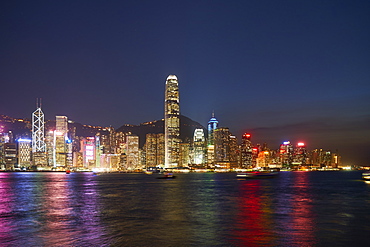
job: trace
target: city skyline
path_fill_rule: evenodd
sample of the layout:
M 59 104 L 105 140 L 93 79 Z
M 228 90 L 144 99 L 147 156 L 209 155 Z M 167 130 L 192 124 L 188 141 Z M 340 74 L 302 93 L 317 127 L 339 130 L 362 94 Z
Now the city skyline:
M 229 127 L 231 132 L 239 138 L 246 132 L 253 133 L 253 142 L 267 142 L 274 148 L 284 141 L 305 142 L 310 146 L 334 150 L 338 149 L 346 163 L 369 164 L 370 136 L 369 125 L 370 121 L 369 48 L 369 1 L 333 2 L 312 1 L 308 2 L 287 1 L 278 3 L 274 1 L 234 1 L 230 3 L 219 1 L 190 1 L 179 3 L 166 1 L 127 3 L 112 0 L 108 3 L 71 1 L 56 3 L 18 1 L 14 3 L 2 3 L 2 19 L 0 43 L 0 80 L 4 94 L 0 100 L 0 114 L 16 117 L 28 117 L 35 108 L 34 98 L 42 98 L 45 118 L 50 119 L 57 115 L 64 115 L 77 122 L 94 125 L 119 127 L 124 124 L 136 124 L 163 118 L 163 79 L 170 74 L 178 75 L 180 83 L 182 113 L 205 126 L 214 110 L 221 127 Z

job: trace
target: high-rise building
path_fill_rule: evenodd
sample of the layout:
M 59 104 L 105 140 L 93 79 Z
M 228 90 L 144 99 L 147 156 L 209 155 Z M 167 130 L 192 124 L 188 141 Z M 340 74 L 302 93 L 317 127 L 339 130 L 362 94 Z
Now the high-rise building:
M 44 122 L 44 114 L 41 109 L 41 103 L 37 102 L 37 109 L 33 112 L 32 117 L 32 151 L 33 153 L 38 152 L 45 152 L 46 148 L 44 140 L 45 131 Z
M 33 165 L 38 166 L 43 166 L 47 165 L 46 147 L 45 140 L 44 114 L 41 109 L 41 101 L 40 103 L 38 99 L 36 105 L 37 109 L 33 112 L 32 117 L 32 155 Z
M 206 156 L 206 149 L 205 136 L 203 130 L 204 129 L 195 129 L 193 138 L 192 157 L 193 159 L 192 164 L 199 165 L 204 165 Z
M 68 140 L 68 120 L 66 116 L 56 116 L 56 127 L 54 135 L 55 149 L 55 162 L 54 166 L 58 166 L 65 167 L 67 166 L 68 148 L 67 144 Z
M 180 124 L 180 120 L 179 117 L 180 113 L 179 94 L 179 89 L 177 77 L 174 75 L 169 75 L 166 80 L 165 93 L 165 168 L 177 167 L 179 163 Z
M 164 149 L 164 134 L 162 133 L 154 134 L 149 132 L 146 136 L 146 143 L 145 147 L 146 159 L 146 168 L 153 167 L 162 166 L 163 168 L 165 158 Z
M 83 160 L 83 164 L 84 168 L 88 168 L 90 169 L 95 168 L 96 149 L 95 138 L 96 137 L 86 137 L 81 140 L 81 145 L 80 143 Z
M 17 162 L 17 155 L 16 144 L 14 143 L 10 143 L 4 143 L 3 146 L 4 158 L 5 164 L 5 168 L 8 170 L 14 170 L 15 166 Z
M 247 169 L 248 168 L 252 168 L 252 159 L 253 161 L 252 154 L 252 147 L 251 138 L 251 134 L 247 133 L 246 133 L 242 135 L 241 153 L 241 168 Z
M 287 168 L 292 168 L 293 156 L 293 147 L 290 141 L 289 141 L 282 142 L 284 143 L 280 145 L 279 151 L 280 163 L 282 167 Z
M 22 138 L 17 140 L 18 144 L 18 163 L 21 169 L 22 168 L 29 168 L 31 164 L 31 144 L 32 140 L 28 139 L 24 139 Z
M 208 123 L 208 145 L 214 145 L 214 132 L 217 128 L 218 126 L 218 122 L 214 115 L 214 113 L 213 111 L 212 116 Z
M 293 159 L 293 160 L 292 164 L 299 167 L 299 166 L 303 166 L 307 164 L 308 162 L 308 152 L 307 152 L 305 143 L 301 142 L 298 142 L 294 150 Z
M 179 148 L 180 152 L 179 165 L 181 167 L 188 167 L 191 162 L 190 159 L 190 143 L 183 142 L 185 143 L 180 143 Z
M 208 129 L 207 148 L 207 161 L 208 165 L 212 167 L 213 166 L 214 158 L 214 149 L 215 151 L 214 142 L 214 132 L 218 127 L 218 122 L 214 115 L 214 111 L 212 114 L 212 116 L 208 123 L 207 129 Z
M 215 129 L 214 136 L 215 154 L 214 159 L 215 167 L 223 168 L 228 169 L 232 168 L 236 168 L 237 164 L 236 145 L 237 141 L 235 136 L 234 136 L 230 133 L 229 128 L 222 127 Z
M 139 136 L 131 134 L 132 135 L 127 135 L 127 150 L 126 154 L 127 156 L 126 165 L 126 169 L 128 170 L 132 170 L 141 169 L 139 157 Z

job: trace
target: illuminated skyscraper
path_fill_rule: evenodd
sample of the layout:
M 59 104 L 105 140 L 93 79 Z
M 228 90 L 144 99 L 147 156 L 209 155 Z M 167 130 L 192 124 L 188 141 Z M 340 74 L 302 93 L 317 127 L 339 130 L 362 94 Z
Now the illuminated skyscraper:
M 280 162 L 283 168 L 292 168 L 293 148 L 292 143 L 291 145 L 290 141 L 283 142 L 280 146 L 279 152 Z
M 169 168 L 178 166 L 179 160 L 179 148 L 180 138 L 179 140 L 180 132 L 180 121 L 179 116 L 180 112 L 179 99 L 179 90 L 177 77 L 174 75 L 169 75 L 166 80 L 165 93 L 165 168 Z
M 217 128 L 218 126 L 218 122 L 214 115 L 214 111 L 212 114 L 212 118 L 209 120 L 208 125 L 208 145 L 214 145 L 214 132 Z
M 44 136 L 45 132 L 44 127 L 44 114 L 41 109 L 41 103 L 37 102 L 37 109 L 33 112 L 32 117 L 32 151 L 33 153 L 38 152 L 46 152 L 45 147 Z
M 80 143 L 83 160 L 83 164 L 84 168 L 88 168 L 90 169 L 95 168 L 96 148 L 95 137 L 86 137 L 81 140 L 81 145 Z
M 18 163 L 21 168 L 26 167 L 24 168 L 29 168 L 31 164 L 31 140 L 29 139 L 24 139 L 22 138 L 17 140 L 18 144 Z
M 41 165 L 42 166 L 47 164 L 46 149 L 46 147 L 44 137 L 45 133 L 44 122 L 44 114 L 41 109 L 41 101 L 40 103 L 38 99 L 36 105 L 37 109 L 33 112 L 32 117 L 32 152 L 33 164 L 37 166 L 37 165 Z
M 305 143 L 301 142 L 299 142 L 294 150 L 293 161 L 292 163 L 295 165 L 300 166 L 305 165 L 309 162 L 307 162 L 308 156 L 308 152 L 307 152 Z
M 229 169 L 230 168 L 236 168 L 237 164 L 237 157 L 236 153 L 237 141 L 236 137 L 230 133 L 229 128 L 221 127 L 222 128 L 217 128 L 214 133 L 214 139 L 215 151 L 214 162 L 216 167 Z
M 164 134 L 162 133 L 155 134 L 150 133 L 146 134 L 146 144 L 145 148 L 146 154 L 146 168 L 159 166 L 163 166 L 164 164 Z
M 63 166 L 63 167 L 67 166 L 67 156 L 68 152 L 67 143 L 68 139 L 67 135 L 68 131 L 68 121 L 66 116 L 56 116 L 56 129 L 54 134 L 55 158 L 55 162 L 54 166 Z
M 251 134 L 247 133 L 246 133 L 242 136 L 241 153 L 241 168 L 252 168 L 252 147 L 251 138 Z
M 214 132 L 218 127 L 218 122 L 214 115 L 214 111 L 212 114 L 212 116 L 208 123 L 208 134 L 207 153 L 207 161 L 208 165 L 212 166 L 214 161 L 214 149 L 215 151 L 214 142 Z
M 129 135 L 127 135 L 127 150 L 126 154 L 127 156 L 127 160 L 126 169 L 129 170 L 135 170 L 141 168 L 140 166 L 139 153 L 139 136 L 131 134 Z
M 204 134 L 203 129 L 195 129 L 193 139 L 193 159 L 192 163 L 196 165 L 203 165 L 205 160 L 205 138 Z

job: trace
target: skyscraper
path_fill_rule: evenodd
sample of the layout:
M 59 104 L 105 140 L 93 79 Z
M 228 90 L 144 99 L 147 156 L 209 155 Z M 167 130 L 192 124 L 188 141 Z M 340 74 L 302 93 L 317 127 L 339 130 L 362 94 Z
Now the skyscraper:
M 236 147 L 237 149 L 237 140 L 235 136 L 230 133 L 229 128 L 223 127 L 219 128 L 217 128 L 214 133 L 214 140 L 215 150 L 214 163 L 216 167 L 225 168 L 229 169 L 230 168 L 236 168 L 237 162 Z
M 280 162 L 283 168 L 292 168 L 293 147 L 290 141 L 286 141 L 282 144 L 280 145 L 279 152 Z
M 140 165 L 139 154 L 139 136 L 132 134 L 128 135 L 127 136 L 127 150 L 126 154 L 127 156 L 126 165 L 126 169 L 129 170 L 134 170 L 142 168 Z
M 169 168 L 178 166 L 179 160 L 179 148 L 180 138 L 179 140 L 180 132 L 180 121 L 179 116 L 180 112 L 179 99 L 179 90 L 177 77 L 174 75 L 169 75 L 166 80 L 165 93 L 165 168 Z
M 212 114 L 212 116 L 208 123 L 208 134 L 207 153 L 207 162 L 209 166 L 212 166 L 214 161 L 214 132 L 218 127 L 218 122 L 214 115 L 214 111 Z
M 214 113 L 213 111 L 212 116 L 208 123 L 208 145 L 214 145 L 214 132 L 217 128 L 218 126 L 218 122 L 214 115 Z
M 17 140 L 18 144 L 18 163 L 21 168 L 29 168 L 31 164 L 31 142 L 33 142 L 29 139 L 27 139 L 21 138 Z
M 246 133 L 242 136 L 241 153 L 241 168 L 252 168 L 252 147 L 251 138 L 251 134 L 247 133 Z
M 55 156 L 55 166 L 61 166 L 63 167 L 67 166 L 67 153 L 68 155 L 67 148 L 67 144 L 68 136 L 67 138 L 68 128 L 68 120 L 66 116 L 56 116 L 56 128 L 54 136 Z
M 44 139 L 45 135 L 44 118 L 44 114 L 41 109 L 41 100 L 40 102 L 38 98 L 37 101 L 36 105 L 37 109 L 32 113 L 32 154 L 33 164 L 37 166 L 38 165 L 39 165 L 43 166 L 47 164 L 46 149 L 45 141 Z
M 193 139 L 193 152 L 192 156 L 193 160 L 192 159 L 192 164 L 199 165 L 203 165 L 205 160 L 205 139 L 203 129 L 195 129 Z
M 146 168 L 159 166 L 163 166 L 164 162 L 164 134 L 162 133 L 155 134 L 151 133 L 147 133 L 149 134 L 146 134 L 146 143 L 145 147 L 146 155 Z

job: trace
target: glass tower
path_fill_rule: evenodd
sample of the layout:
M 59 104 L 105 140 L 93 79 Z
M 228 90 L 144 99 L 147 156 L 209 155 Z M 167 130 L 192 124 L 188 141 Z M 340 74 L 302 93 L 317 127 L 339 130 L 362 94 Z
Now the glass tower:
M 165 93 L 165 168 L 170 168 L 178 166 L 179 160 L 179 148 L 180 138 L 179 140 L 180 132 L 180 121 L 179 116 L 180 112 L 179 99 L 179 90 L 177 77 L 174 75 L 169 75 L 166 80 Z
M 208 125 L 208 145 L 214 145 L 214 130 L 216 130 L 218 126 L 218 122 L 214 115 L 214 111 L 212 114 L 212 118 L 209 120 Z
M 41 103 L 37 101 L 37 108 L 32 114 L 32 151 L 33 153 L 40 152 L 45 152 L 46 150 L 46 146 L 44 140 L 45 129 L 44 126 L 44 114 L 41 109 Z

